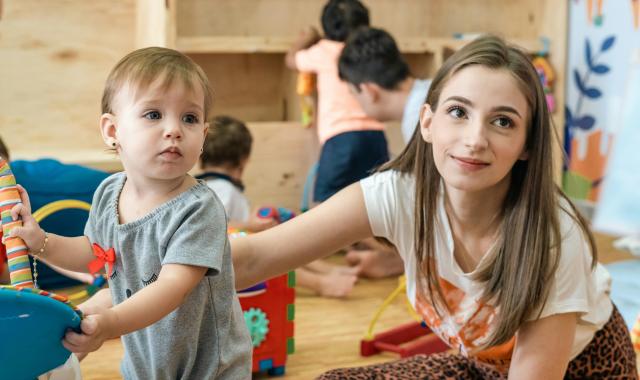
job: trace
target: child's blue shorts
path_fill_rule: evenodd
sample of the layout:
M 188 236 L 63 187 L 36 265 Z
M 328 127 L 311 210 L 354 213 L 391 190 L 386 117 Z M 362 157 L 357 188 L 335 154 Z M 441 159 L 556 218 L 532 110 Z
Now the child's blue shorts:
M 352 131 L 339 134 L 326 141 L 322 147 L 318 164 L 318 168 L 313 195 L 313 201 L 318 202 L 324 201 L 343 188 L 366 177 L 379 166 L 389 160 L 389 156 L 386 139 L 383 131 Z

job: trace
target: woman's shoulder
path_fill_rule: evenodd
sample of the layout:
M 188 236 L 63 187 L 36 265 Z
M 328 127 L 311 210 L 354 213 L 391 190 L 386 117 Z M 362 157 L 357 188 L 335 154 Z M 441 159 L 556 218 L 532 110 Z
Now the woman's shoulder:
M 557 203 L 557 209 L 560 227 L 561 234 L 563 238 L 569 235 L 582 232 L 583 227 L 579 221 L 579 216 L 578 211 L 568 198 L 561 196 Z M 584 228 L 588 228 L 586 225 Z
M 577 210 L 568 199 L 561 197 L 558 202 L 558 214 L 560 229 L 560 236 L 562 243 L 562 252 L 563 260 L 573 260 L 591 258 L 591 249 L 589 243 L 589 236 L 591 232 L 588 225 L 582 223 L 579 217 Z
M 415 196 L 415 181 L 413 175 L 395 170 L 387 170 L 375 173 L 359 182 L 368 208 L 381 208 L 389 210 L 406 209 L 413 209 Z
M 415 177 L 411 174 L 392 169 L 381 171 L 382 172 L 377 172 L 366 178 L 361 181 L 364 184 L 371 186 L 396 187 L 414 189 L 415 185 Z

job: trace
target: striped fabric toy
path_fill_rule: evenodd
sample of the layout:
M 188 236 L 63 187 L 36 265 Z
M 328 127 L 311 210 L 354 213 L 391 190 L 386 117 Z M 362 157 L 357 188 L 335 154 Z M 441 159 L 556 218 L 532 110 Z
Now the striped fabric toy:
M 22 225 L 21 218 L 13 222 L 10 211 L 16 205 L 22 202 L 16 186 L 15 178 L 7 161 L 0 157 L 0 214 L 2 222 L 3 238 L 2 242 L 6 247 L 8 263 L 10 273 L 11 285 L 17 288 L 33 288 L 34 286 L 28 255 L 28 248 L 22 239 L 17 237 L 10 237 L 10 231 L 14 228 Z

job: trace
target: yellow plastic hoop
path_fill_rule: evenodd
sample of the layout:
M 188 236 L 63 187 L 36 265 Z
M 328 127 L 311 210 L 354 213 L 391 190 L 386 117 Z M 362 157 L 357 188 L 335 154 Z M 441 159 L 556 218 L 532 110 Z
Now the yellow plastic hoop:
M 89 203 L 79 200 L 59 200 L 47 204 L 43 206 L 36 211 L 32 214 L 36 221 L 41 222 L 45 218 L 56 212 L 66 209 L 79 209 L 89 211 L 91 207 Z
M 404 292 L 406 288 L 406 277 L 403 275 L 398 278 L 398 285 L 396 289 L 385 299 L 383 303 L 378 309 L 374 315 L 369 325 L 365 338 L 368 340 L 374 339 L 373 331 L 378 320 L 384 311 L 398 295 Z M 410 303 L 407 297 L 405 297 L 405 302 L 409 313 L 417 322 L 422 322 L 422 318 L 417 314 L 413 307 Z

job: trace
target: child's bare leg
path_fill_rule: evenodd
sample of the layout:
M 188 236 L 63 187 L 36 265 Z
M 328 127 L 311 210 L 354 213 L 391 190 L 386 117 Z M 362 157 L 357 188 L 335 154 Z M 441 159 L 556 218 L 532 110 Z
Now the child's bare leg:
M 333 272 L 325 273 L 319 273 L 311 271 L 305 267 L 302 267 L 296 270 L 296 281 L 297 285 L 311 290 L 320 296 L 338 298 L 346 297 L 352 290 L 358 278 L 355 274 L 346 274 Z
M 51 264 L 47 264 L 57 272 L 65 276 L 70 278 L 87 284 L 91 284 L 94 280 L 94 276 L 88 273 L 79 272 L 71 271 Z
M 358 270 L 360 276 L 371 278 L 381 278 L 401 275 L 404 271 L 404 264 L 396 249 L 385 245 L 378 242 L 374 239 L 367 239 L 360 244 L 371 248 L 369 249 L 353 249 L 348 252 L 345 258 L 350 265 Z
M 320 274 L 338 273 L 345 274 L 357 275 L 357 269 L 350 266 L 332 264 L 327 262 L 323 260 L 317 260 L 305 265 L 304 268 L 312 272 Z

